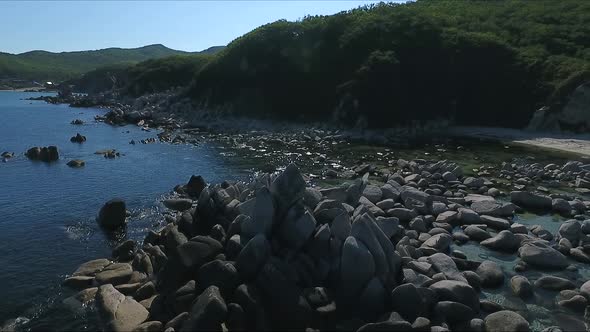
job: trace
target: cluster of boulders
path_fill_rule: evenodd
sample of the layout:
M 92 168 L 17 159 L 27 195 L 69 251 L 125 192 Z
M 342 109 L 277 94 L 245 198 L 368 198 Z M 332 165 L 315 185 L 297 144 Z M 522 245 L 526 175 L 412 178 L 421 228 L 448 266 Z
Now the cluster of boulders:
M 532 186 L 536 183 L 541 183 L 549 187 L 558 187 L 561 182 L 566 182 L 572 187 L 576 188 L 577 191 L 583 193 L 590 193 L 590 164 L 584 164 L 579 161 L 569 161 L 560 166 L 554 163 L 544 165 L 540 163 L 531 163 L 521 159 L 511 163 L 502 163 L 500 171 L 499 178 L 505 178 L 514 182 L 514 187 L 519 190 L 523 190 L 528 186 Z M 541 187 L 537 189 L 548 192 L 548 188 Z
M 518 205 L 496 201 L 492 196 L 466 193 L 468 189 L 486 185 L 486 180 L 464 177 L 456 164 L 443 161 L 435 163 L 414 160 L 401 165 L 402 171 L 389 175 L 384 185 L 370 185 L 366 174 L 350 184 L 324 189 L 309 188 L 296 166 L 290 165 L 280 174 L 260 174 L 251 183 L 228 182 L 208 186 L 202 177 L 193 176 L 187 184 L 174 188 L 180 197 L 165 200 L 163 205 L 179 213 L 162 230 L 149 232 L 141 246 L 129 240 L 115 248 L 112 260 L 102 259 L 83 264 L 64 284 L 81 292 L 68 299 L 70 303 L 85 303 L 95 300 L 102 321 L 108 330 L 174 331 L 211 330 L 314 329 L 438 331 L 451 330 L 480 331 L 521 331 L 530 329 L 525 314 L 507 310 L 498 303 L 478 298 L 481 288 L 496 288 L 504 283 L 505 273 L 495 262 L 468 260 L 464 253 L 450 248 L 453 242 L 459 244 L 472 240 L 492 250 L 517 253 L 522 258 L 515 268 L 519 272 L 533 268 L 570 269 L 565 253 L 579 260 L 588 251 L 587 240 L 590 223 L 573 220 L 564 224 L 556 236 L 558 243 L 550 242 L 548 231 L 511 222 Z M 509 280 L 514 293 L 521 297 L 529 296 L 537 288 L 559 291 L 558 302 L 564 307 L 585 310 L 590 292 L 590 284 L 585 284 L 577 291 L 578 284 L 565 279 L 547 275 L 531 283 L 525 276 L 518 275 Z M 99 217 L 100 224 L 111 229 L 125 225 L 125 202 L 116 200 L 105 204 Z M 511 197 L 526 207 L 541 198 L 512 192 Z
M 106 149 L 104 150 L 100 150 L 95 152 L 95 154 L 102 155 L 105 157 L 103 158 L 112 159 L 122 156 L 121 155 L 121 153 L 117 151 L 115 150 L 117 149 Z
M 86 141 L 87 140 L 86 136 L 84 136 L 79 133 L 76 134 L 76 135 L 70 138 L 70 141 L 74 143 L 82 143 Z
M 58 150 L 56 146 L 50 146 L 46 147 L 34 147 L 27 150 L 26 155 L 29 159 L 33 160 L 37 160 L 46 162 L 50 162 L 55 161 L 59 159 L 59 154 Z

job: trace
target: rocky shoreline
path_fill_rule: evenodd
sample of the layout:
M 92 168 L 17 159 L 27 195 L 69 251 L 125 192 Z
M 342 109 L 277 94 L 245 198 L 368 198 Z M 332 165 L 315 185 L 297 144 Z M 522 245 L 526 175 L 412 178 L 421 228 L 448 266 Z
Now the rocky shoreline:
M 295 330 L 528 331 L 533 318 L 527 309 L 502 304 L 487 296 L 486 291 L 505 286 L 512 297 L 535 302 L 539 293 L 548 292 L 553 296 L 552 306 L 568 318 L 545 331 L 585 330 L 589 314 L 590 282 L 585 281 L 577 271 L 590 263 L 590 221 L 586 214 L 590 201 L 573 194 L 539 192 L 526 189 L 533 181 L 551 187 L 550 183 L 573 182 L 584 186 L 590 175 L 590 166 L 575 161 L 560 165 L 504 164 L 493 177 L 483 168 L 478 176 L 468 177 L 452 162 L 420 159 L 409 161 L 398 159 L 382 177 L 382 184 L 369 183 L 369 173 L 358 172 L 358 178 L 351 183 L 325 188 L 313 187 L 293 163 L 280 173 L 260 173 L 251 181 L 208 184 L 201 177 L 193 176 L 188 183 L 175 187 L 176 197 L 164 201 L 164 205 L 177 214 L 162 229 L 149 232 L 142 244 L 127 240 L 114 249 L 112 257 L 94 260 L 81 265 L 63 284 L 80 292 L 64 301 L 75 306 L 94 304 L 105 330 L 128 331 L 255 330 Z M 511 272 L 492 260 L 474 260 L 458 249 L 470 242 L 496 252 L 520 257 Z M 541 214 L 554 212 L 570 218 L 553 234 L 541 226 L 519 223 L 516 214 L 524 210 Z M 124 226 L 125 216 L 124 202 L 114 201 L 105 205 L 99 215 L 99 223 L 111 229 Z M 499 178 L 510 179 L 514 190 L 506 194 L 496 188 Z

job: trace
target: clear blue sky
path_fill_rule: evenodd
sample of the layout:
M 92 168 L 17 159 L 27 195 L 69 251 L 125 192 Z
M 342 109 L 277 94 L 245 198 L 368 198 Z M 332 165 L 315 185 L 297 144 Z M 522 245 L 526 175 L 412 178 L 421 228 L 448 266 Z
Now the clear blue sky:
M 0 52 L 20 53 L 32 50 L 45 50 L 54 52 L 98 49 L 110 47 L 120 47 L 129 48 L 152 44 L 163 44 L 171 48 L 189 51 L 197 51 L 216 45 L 224 45 L 243 34 L 259 26 L 279 19 L 296 20 L 306 15 L 327 15 L 377 1 L 268 1 L 124 1 L 0 1 Z

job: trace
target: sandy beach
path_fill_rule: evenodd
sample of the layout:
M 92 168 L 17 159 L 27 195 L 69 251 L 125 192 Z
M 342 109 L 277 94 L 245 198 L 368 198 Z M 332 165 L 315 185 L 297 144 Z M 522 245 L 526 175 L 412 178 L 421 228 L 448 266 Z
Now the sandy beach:
M 498 140 L 510 143 L 514 143 L 543 148 L 564 151 L 590 157 L 590 134 L 568 134 L 544 132 L 536 132 L 506 128 L 458 126 L 449 128 L 450 135 L 473 137 Z

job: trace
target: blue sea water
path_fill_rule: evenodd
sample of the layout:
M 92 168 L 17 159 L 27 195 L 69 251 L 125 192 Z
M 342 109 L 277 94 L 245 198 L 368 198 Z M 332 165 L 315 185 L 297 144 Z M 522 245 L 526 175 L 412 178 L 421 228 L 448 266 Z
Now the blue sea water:
M 65 330 L 96 329 L 93 317 L 71 312 L 60 303 L 73 292 L 61 288 L 60 284 L 66 274 L 73 272 L 79 264 L 92 259 L 109 256 L 117 241 L 109 237 L 96 226 L 95 216 L 104 202 L 114 197 L 122 197 L 132 213 L 125 236 L 140 240 L 147 231 L 162 220 L 158 213 L 162 208 L 159 199 L 179 183 L 186 183 L 192 174 L 199 174 L 212 183 L 246 176 L 247 171 L 228 164 L 212 145 L 205 143 L 195 146 L 158 143 L 130 145 L 128 141 L 156 137 L 157 131 L 144 131 L 133 125 L 121 127 L 108 125 L 94 121 L 94 116 L 104 114 L 105 110 L 71 108 L 66 105 L 53 105 L 40 101 L 31 101 L 23 99 L 40 95 L 35 93 L 0 92 L 0 153 L 4 151 L 15 152 L 16 157 L 0 165 L 0 324 L 15 317 L 25 317 L 32 320 L 29 327 L 45 330 Z M 29 147 L 55 145 L 59 148 L 60 160 L 50 164 L 28 160 L 23 154 Z M 93 153 L 102 149 L 115 149 L 123 154 L 120 158 L 108 159 Z M 87 165 L 79 169 L 70 168 L 65 164 L 71 159 L 84 159 Z M 88 138 L 84 144 L 71 143 L 69 139 L 78 132 Z M 86 123 L 80 126 L 69 124 L 73 119 L 81 119 Z

